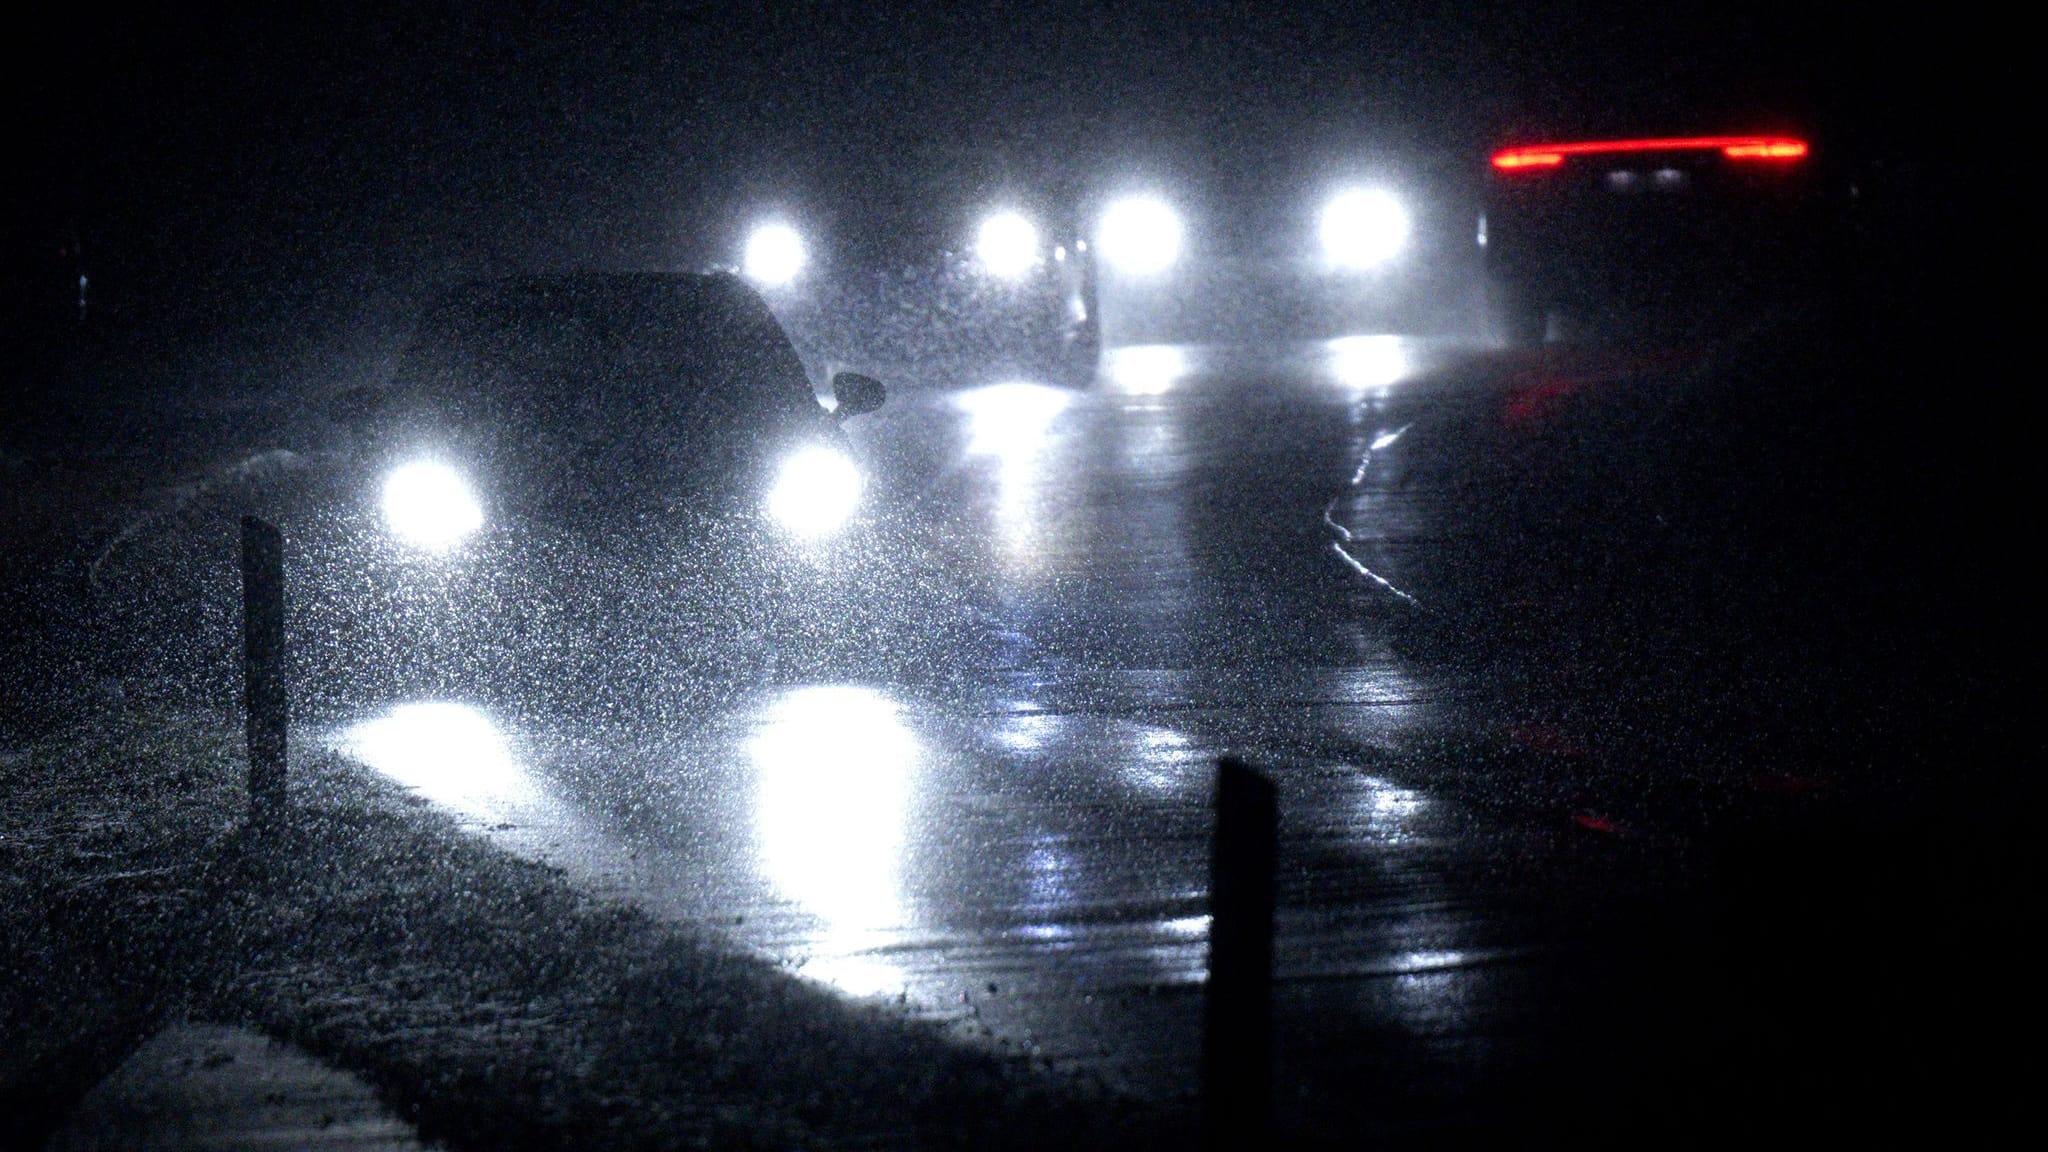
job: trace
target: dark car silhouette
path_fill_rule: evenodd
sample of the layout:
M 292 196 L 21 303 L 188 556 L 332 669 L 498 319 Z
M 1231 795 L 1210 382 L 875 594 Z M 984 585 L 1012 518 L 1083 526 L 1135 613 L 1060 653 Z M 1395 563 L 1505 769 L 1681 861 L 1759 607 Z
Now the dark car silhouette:
M 530 277 L 470 284 L 450 292 L 426 313 L 390 382 L 337 396 L 310 449 L 265 454 L 177 518 L 114 548 L 96 569 L 98 598 L 119 630 L 182 650 L 150 653 L 168 674 L 231 681 L 237 620 L 230 538 L 237 514 L 259 515 L 280 525 L 287 541 L 289 643 L 302 697 L 312 702 L 422 693 L 506 694 L 554 706 L 637 707 L 864 645 L 896 557 L 839 419 L 880 406 L 882 386 L 867 377 L 840 376 L 836 412 L 822 407 L 782 329 L 749 286 L 730 274 Z

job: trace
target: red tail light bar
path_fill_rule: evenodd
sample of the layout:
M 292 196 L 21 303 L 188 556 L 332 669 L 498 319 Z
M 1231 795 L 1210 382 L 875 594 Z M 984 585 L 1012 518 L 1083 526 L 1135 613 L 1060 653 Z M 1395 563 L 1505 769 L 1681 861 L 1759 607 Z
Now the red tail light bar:
M 1521 146 L 1501 150 L 1492 156 L 1491 165 L 1497 171 L 1508 173 L 1549 170 L 1560 167 L 1569 156 L 1646 152 L 1690 151 L 1718 151 L 1729 160 L 1788 162 L 1804 158 L 1810 150 L 1807 141 L 1792 137 L 1760 136 L 1652 138 Z

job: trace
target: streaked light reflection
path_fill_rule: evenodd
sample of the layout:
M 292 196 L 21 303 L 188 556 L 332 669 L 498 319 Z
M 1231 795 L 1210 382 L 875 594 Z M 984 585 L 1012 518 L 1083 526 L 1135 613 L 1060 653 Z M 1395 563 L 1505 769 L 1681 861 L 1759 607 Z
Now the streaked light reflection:
M 541 798 L 529 774 L 516 762 L 507 739 L 485 715 L 470 706 L 451 702 L 419 702 L 400 705 L 381 716 L 355 725 L 341 735 L 341 750 L 429 800 L 471 814 L 500 813 L 514 807 L 532 805 Z
M 1106 356 L 1106 370 L 1108 378 L 1119 391 L 1132 395 L 1158 395 L 1172 390 L 1187 373 L 1189 368 L 1186 352 L 1180 346 L 1163 344 L 1131 346 L 1113 349 Z
M 1348 388 L 1361 391 L 1389 386 L 1402 380 L 1414 370 L 1403 338 L 1394 335 L 1344 336 L 1326 344 L 1331 374 L 1338 383 Z
M 1380 778 L 1368 776 L 1361 779 L 1365 792 L 1361 812 L 1366 833 L 1374 841 L 1385 844 L 1396 844 L 1412 841 L 1420 835 L 1420 825 L 1431 804 L 1430 798 L 1423 793 L 1397 785 Z
M 955 400 L 968 416 L 967 455 L 992 457 L 996 463 L 994 512 L 999 545 L 1017 568 L 1029 569 L 1036 564 L 1041 479 L 1051 426 L 1072 400 L 1064 390 L 1026 382 L 1008 382 L 961 393 Z
M 1156 921 L 1153 925 L 1160 937 L 1157 942 L 1143 949 L 1145 960 L 1153 972 L 1153 979 L 1163 984 L 1179 986 L 1198 986 L 1207 980 L 1208 944 L 1211 918 L 1207 913 Z
M 815 686 L 791 691 L 773 705 L 747 750 L 756 770 L 755 819 L 759 859 L 775 889 L 823 922 L 811 956 L 798 971 L 855 995 L 895 992 L 904 987 L 901 972 L 872 954 L 905 919 L 901 874 L 909 805 L 921 753 L 917 739 L 901 721 L 895 702 L 875 690 L 850 686 Z
M 1053 387 L 1016 380 L 962 392 L 955 401 L 969 416 L 969 439 L 965 450 L 971 455 L 992 455 L 1006 463 L 1035 456 L 1042 447 L 1051 423 L 1071 403 L 1067 392 Z
M 1124 727 L 1127 755 L 1120 767 L 1119 775 L 1127 784 L 1145 793 L 1170 793 L 1207 786 L 1211 778 L 1210 763 L 1184 734 L 1170 728 L 1132 724 Z

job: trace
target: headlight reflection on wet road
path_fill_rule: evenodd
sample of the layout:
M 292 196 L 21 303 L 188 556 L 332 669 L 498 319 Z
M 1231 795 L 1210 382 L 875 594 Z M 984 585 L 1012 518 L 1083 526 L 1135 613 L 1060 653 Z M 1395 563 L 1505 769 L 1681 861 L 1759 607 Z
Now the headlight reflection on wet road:
M 501 815 L 510 809 L 533 805 L 541 799 L 537 787 L 515 758 L 507 740 L 487 716 L 470 706 L 452 702 L 434 701 L 402 704 L 346 730 L 339 741 L 343 751 L 432 802 L 478 817 Z
M 817 686 L 794 690 L 775 701 L 747 750 L 756 772 L 754 820 L 761 866 L 779 893 L 822 921 L 813 953 L 798 971 L 856 995 L 894 993 L 904 986 L 901 972 L 868 954 L 905 920 L 902 874 L 908 815 L 922 751 L 916 738 L 900 720 L 896 703 L 875 690 L 848 686 Z
M 1105 369 L 1107 377 L 1119 392 L 1130 395 L 1152 396 L 1170 392 L 1189 371 L 1187 352 L 1179 345 L 1161 344 L 1157 345 L 1137 345 L 1112 349 L 1105 354 Z
M 1329 372 L 1339 385 L 1360 392 L 1385 388 L 1401 381 L 1415 370 L 1402 337 L 1389 335 L 1343 336 L 1327 342 Z
M 1052 425 L 1071 403 L 1069 393 L 1052 387 L 1026 382 L 1008 382 L 961 393 L 954 402 L 968 415 L 967 455 L 993 457 L 997 466 L 994 513 L 1002 550 L 1018 568 L 1034 568 L 1037 535 L 1040 528 L 1042 473 Z

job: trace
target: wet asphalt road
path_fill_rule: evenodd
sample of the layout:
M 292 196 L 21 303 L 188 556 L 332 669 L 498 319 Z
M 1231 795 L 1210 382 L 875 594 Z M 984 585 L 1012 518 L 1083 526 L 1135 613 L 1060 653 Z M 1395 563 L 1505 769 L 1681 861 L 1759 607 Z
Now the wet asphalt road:
M 1276 997 L 1281 1114 L 1302 1131 L 1330 1139 L 1507 1123 L 1516 1110 L 1650 1105 L 1625 1083 L 1630 1063 L 1669 1044 L 1652 982 L 1613 976 L 1676 946 L 1657 905 L 1684 886 L 1684 837 L 1578 779 L 1583 752 L 1520 693 L 1503 693 L 1494 679 L 1419 664 L 1390 651 L 1365 584 L 1333 556 L 1321 513 L 1379 431 L 1384 411 L 1497 373 L 1471 348 L 1386 337 L 1269 347 L 1152 346 L 1115 350 L 1090 391 L 1013 381 L 894 381 L 889 405 L 853 430 L 880 483 L 954 538 L 984 593 L 975 628 L 942 677 L 783 684 L 742 693 L 729 707 L 657 733 L 532 714 L 514 721 L 456 699 L 410 701 L 340 718 L 328 740 L 451 809 L 509 847 L 545 858 L 667 916 L 708 927 L 815 980 L 952 1024 L 964 1039 L 1020 1049 L 1153 1096 L 1195 1091 L 1214 760 L 1234 752 L 1269 770 L 1280 787 L 1282 825 Z
M 1379 435 L 1453 394 L 1496 386 L 1516 363 L 1457 343 L 1360 336 L 1330 343 L 1117 348 L 1090 389 L 995 378 L 892 379 L 887 407 L 849 426 L 878 492 L 936 538 L 934 583 L 970 592 L 931 609 L 943 649 L 884 675 L 774 678 L 657 725 L 486 704 L 490 692 L 302 707 L 306 732 L 424 795 L 494 841 L 861 999 L 944 1023 L 964 1041 L 1024 1052 L 1153 1097 L 1184 1097 L 1196 1090 L 1214 760 L 1234 752 L 1272 774 L 1281 809 L 1276 1021 L 1278 1114 L 1311 1144 L 1540 1133 L 1609 1142 L 1629 1132 L 1742 1134 L 1834 1131 L 1842 1107 L 1938 1098 L 1923 1075 L 1951 1038 L 1937 1022 L 1973 1008 L 1964 981 L 1924 979 L 1975 926 L 1970 869 L 1942 854 L 1972 835 L 1970 822 L 1849 798 L 1848 777 L 1893 778 L 1895 766 L 1831 753 L 1845 717 L 1816 713 L 1804 738 L 1758 734 L 1676 688 L 1538 660 L 1447 664 L 1392 645 L 1382 597 L 1334 554 L 1324 512 Z M 1901 905 L 1929 926 L 1901 946 L 1891 927 Z

